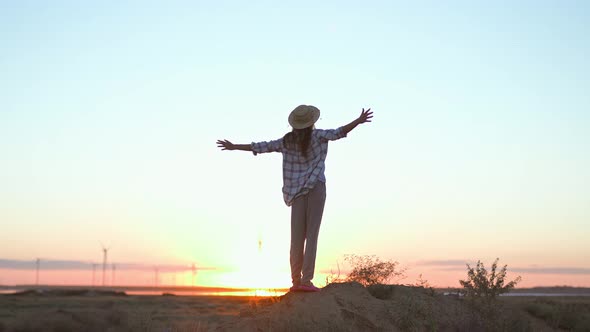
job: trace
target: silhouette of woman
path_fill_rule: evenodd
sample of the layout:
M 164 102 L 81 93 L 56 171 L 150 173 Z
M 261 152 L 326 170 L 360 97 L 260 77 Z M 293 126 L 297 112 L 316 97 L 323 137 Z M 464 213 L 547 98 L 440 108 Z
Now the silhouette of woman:
M 218 140 L 216 145 L 223 150 L 233 150 L 252 151 L 255 156 L 259 153 L 278 152 L 282 153 L 283 159 L 283 186 L 282 190 L 285 203 L 291 207 L 291 233 L 290 260 L 292 279 L 291 291 L 315 292 L 321 290 L 312 284 L 314 274 L 318 236 L 326 198 L 325 175 L 325 161 L 328 149 L 328 142 L 346 137 L 348 133 L 358 125 L 367 122 L 371 122 L 372 114 L 371 110 L 363 108 L 360 116 L 348 124 L 335 129 L 325 130 L 315 128 L 314 124 L 320 117 L 320 109 L 310 105 L 300 105 L 290 113 L 288 120 L 293 129 L 283 137 L 276 140 L 245 144 L 234 144 L 227 140 Z

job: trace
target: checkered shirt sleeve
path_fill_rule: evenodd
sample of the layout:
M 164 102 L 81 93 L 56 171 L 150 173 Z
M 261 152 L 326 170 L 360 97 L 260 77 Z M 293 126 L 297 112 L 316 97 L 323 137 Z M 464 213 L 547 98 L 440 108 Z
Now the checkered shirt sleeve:
M 338 140 L 338 139 L 346 137 L 347 135 L 344 131 L 344 127 L 340 127 L 336 129 L 326 129 L 328 130 L 320 129 L 316 129 L 317 134 L 319 138 L 325 141 L 331 141 Z
M 254 155 L 257 155 L 258 153 L 281 152 L 283 151 L 283 140 L 282 138 L 277 140 L 258 142 L 252 142 L 251 144 L 251 148 Z

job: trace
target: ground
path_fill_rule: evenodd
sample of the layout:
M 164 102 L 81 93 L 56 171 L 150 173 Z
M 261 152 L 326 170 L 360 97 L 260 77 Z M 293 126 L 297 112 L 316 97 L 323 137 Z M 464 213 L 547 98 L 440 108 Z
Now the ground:
M 41 294 L 34 292 L 18 295 L 0 295 L 0 331 L 165 331 L 193 332 L 208 331 L 558 331 L 562 329 L 573 331 L 590 331 L 590 297 L 545 298 L 525 297 L 501 298 L 493 304 L 473 303 L 463 298 L 442 295 L 431 290 L 418 287 L 380 285 L 366 288 L 356 283 L 330 284 L 319 293 L 290 293 L 274 297 L 166 296 L 129 296 L 113 293 L 82 292 L 65 294 Z

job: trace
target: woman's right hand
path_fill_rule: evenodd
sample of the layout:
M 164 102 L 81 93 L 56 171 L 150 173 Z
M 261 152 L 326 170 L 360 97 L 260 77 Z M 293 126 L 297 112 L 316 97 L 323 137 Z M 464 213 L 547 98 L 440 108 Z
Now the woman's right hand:
M 363 107 L 361 114 L 358 119 L 358 123 L 361 124 L 367 122 L 371 122 L 371 120 L 373 116 L 373 111 L 372 113 L 370 108 L 369 107 L 366 111 Z

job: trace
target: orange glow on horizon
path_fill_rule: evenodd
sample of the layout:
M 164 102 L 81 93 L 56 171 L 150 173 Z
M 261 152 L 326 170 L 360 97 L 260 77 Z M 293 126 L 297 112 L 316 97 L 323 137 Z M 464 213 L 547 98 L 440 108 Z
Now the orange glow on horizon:
M 274 294 L 276 290 L 290 288 L 290 273 L 287 267 L 276 264 L 266 264 L 268 257 L 261 253 L 255 252 L 251 257 L 251 261 L 244 260 L 241 267 L 229 270 L 213 270 L 199 271 L 196 275 L 194 287 L 222 287 L 251 289 L 246 295 L 257 296 L 267 296 L 263 294 Z M 109 273 L 106 279 L 106 286 L 129 286 L 188 287 L 192 286 L 192 272 L 161 272 L 156 285 L 154 272 L 148 271 L 128 271 L 122 270 L 117 272 L 114 284 Z M 590 282 L 587 275 L 579 274 L 550 274 L 519 273 L 508 271 L 508 281 L 519 275 L 524 279 L 518 284 L 517 288 L 526 288 L 540 286 L 553 286 L 590 287 Z M 416 284 L 419 274 L 422 274 L 422 279 L 427 280 L 429 285 L 436 288 L 456 288 L 460 287 L 458 280 L 467 278 L 465 271 L 445 271 L 425 268 L 420 270 L 416 269 L 409 269 L 406 278 L 397 283 L 402 284 Z M 88 287 L 93 286 L 92 279 L 92 271 L 76 270 L 41 270 L 39 278 L 39 285 L 68 285 Z M 25 285 L 35 285 L 35 270 L 25 270 L 0 269 L 0 285 L 4 286 Z M 328 273 L 320 272 L 318 268 L 313 281 L 319 287 L 325 286 Z M 94 286 L 102 286 L 102 272 L 96 272 Z

